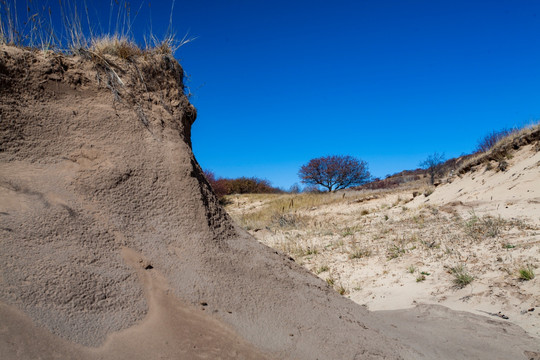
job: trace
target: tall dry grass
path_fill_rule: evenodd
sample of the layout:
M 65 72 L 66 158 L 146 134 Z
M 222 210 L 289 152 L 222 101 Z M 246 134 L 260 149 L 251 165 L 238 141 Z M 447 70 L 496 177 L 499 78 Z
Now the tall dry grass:
M 532 124 L 511 132 L 496 142 L 489 150 L 480 153 L 465 160 L 457 169 L 457 173 L 463 173 L 468 171 L 474 166 L 494 160 L 500 163 L 509 157 L 512 150 L 533 141 L 540 143 L 540 123 L 538 121 Z
M 227 196 L 228 207 L 231 211 L 236 207 L 241 207 L 243 203 L 255 204 L 248 209 L 233 215 L 240 225 L 248 229 L 264 228 L 269 226 L 286 227 L 292 228 L 304 225 L 308 222 L 310 217 L 307 213 L 311 210 L 315 210 L 319 207 L 335 204 L 362 201 L 369 197 L 375 196 L 369 191 L 344 191 L 346 192 L 328 193 L 311 193 L 289 194 L 255 194 L 233 195 Z
M 51 7 L 46 3 L 27 1 L 23 4 L 14 0 L 0 0 L 0 44 L 34 48 L 44 51 L 52 51 L 78 54 L 83 50 L 92 52 L 98 55 L 112 55 L 127 59 L 148 52 L 174 55 L 177 49 L 193 40 L 186 35 L 178 39 L 173 29 L 173 13 L 175 0 L 171 0 L 169 23 L 166 33 L 160 37 L 153 33 L 151 26 L 149 32 L 144 38 L 143 43 L 137 43 L 134 38 L 133 31 L 135 21 L 141 14 L 144 2 L 141 2 L 139 7 L 133 11 L 129 2 L 122 0 L 110 2 L 108 25 L 104 31 L 100 20 L 94 16 L 93 2 L 76 2 L 59 0 L 58 6 Z M 22 7 L 26 9 L 24 17 Z

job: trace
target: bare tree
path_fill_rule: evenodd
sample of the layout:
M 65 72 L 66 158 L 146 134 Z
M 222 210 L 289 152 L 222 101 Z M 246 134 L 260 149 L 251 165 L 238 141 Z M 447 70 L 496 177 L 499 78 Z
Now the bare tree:
M 436 152 L 427 157 L 424 161 L 420 163 L 420 167 L 427 170 L 427 171 L 430 176 L 430 184 L 434 184 L 436 176 L 442 176 L 443 165 L 445 160 L 444 154 L 440 154 Z
M 310 160 L 307 164 L 302 166 L 299 171 L 299 176 L 302 182 L 309 185 L 321 186 L 325 188 L 330 192 L 352 186 L 360 185 L 368 181 L 371 176 L 368 170 L 368 166 L 366 162 L 355 158 L 351 156 L 335 156 L 330 156 L 322 157 Z

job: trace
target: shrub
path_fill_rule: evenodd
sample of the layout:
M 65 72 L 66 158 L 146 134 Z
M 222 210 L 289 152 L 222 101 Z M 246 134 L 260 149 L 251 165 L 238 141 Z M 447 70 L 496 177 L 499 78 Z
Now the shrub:
M 372 179 L 372 181 L 358 187 L 357 189 L 368 189 L 372 190 L 385 189 L 389 189 L 398 187 L 403 184 L 415 181 L 422 179 L 419 174 L 424 172 L 424 170 L 414 170 L 412 171 L 404 171 L 400 173 L 391 176 L 384 179 L 376 178 Z
M 204 170 L 205 176 L 209 183 L 212 187 L 218 198 L 222 198 L 226 195 L 239 194 L 244 194 L 248 193 L 252 194 L 257 193 L 282 193 L 282 190 L 271 186 L 271 183 L 267 180 L 254 177 L 241 177 L 233 179 L 221 178 L 217 178 L 213 172 L 208 170 Z
M 497 131 L 493 131 L 489 133 L 482 138 L 478 140 L 478 143 L 475 152 L 486 152 L 494 147 L 496 143 L 505 137 L 508 136 L 517 131 L 517 129 L 502 129 Z

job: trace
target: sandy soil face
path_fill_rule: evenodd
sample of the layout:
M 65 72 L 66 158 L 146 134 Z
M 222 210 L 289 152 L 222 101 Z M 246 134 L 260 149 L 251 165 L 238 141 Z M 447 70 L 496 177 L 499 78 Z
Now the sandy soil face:
M 466 311 L 519 325 L 532 335 L 540 338 L 540 288 L 538 276 L 526 281 L 521 271 L 540 273 L 540 154 L 532 144 L 513 153 L 506 171 L 487 170 L 484 165 L 433 190 L 422 184 L 407 188 L 388 191 L 350 191 L 334 194 L 321 194 L 318 199 L 306 200 L 317 195 L 247 195 L 231 197 L 227 210 L 261 242 L 290 254 L 299 263 L 332 285 L 338 292 L 371 310 L 389 310 L 409 308 L 419 304 L 440 304 L 456 310 Z M 413 191 L 422 194 L 413 198 Z

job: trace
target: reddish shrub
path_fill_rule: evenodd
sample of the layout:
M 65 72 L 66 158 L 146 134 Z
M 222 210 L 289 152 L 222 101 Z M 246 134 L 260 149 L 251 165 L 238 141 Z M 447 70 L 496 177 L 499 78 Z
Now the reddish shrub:
M 234 179 L 222 178 L 216 178 L 215 174 L 211 171 L 205 169 L 204 173 L 206 178 L 212 187 L 217 196 L 221 199 L 226 195 L 253 193 L 279 193 L 283 191 L 270 185 L 272 184 L 267 180 L 254 177 L 249 178 L 247 177 L 242 177 Z

